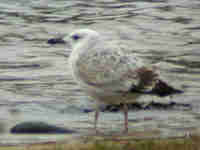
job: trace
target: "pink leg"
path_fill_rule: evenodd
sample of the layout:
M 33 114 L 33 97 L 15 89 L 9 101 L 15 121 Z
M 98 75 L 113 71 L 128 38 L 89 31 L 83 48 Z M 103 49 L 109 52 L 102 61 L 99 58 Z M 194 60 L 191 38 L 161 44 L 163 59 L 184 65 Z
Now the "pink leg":
M 97 132 L 97 126 L 99 114 L 99 110 L 96 110 L 95 113 L 95 120 L 94 124 L 95 122 L 94 127 L 97 134 L 98 130 Z
M 123 108 L 124 114 L 124 129 L 125 127 L 124 132 L 127 133 L 128 133 L 128 109 L 127 104 L 124 104 Z

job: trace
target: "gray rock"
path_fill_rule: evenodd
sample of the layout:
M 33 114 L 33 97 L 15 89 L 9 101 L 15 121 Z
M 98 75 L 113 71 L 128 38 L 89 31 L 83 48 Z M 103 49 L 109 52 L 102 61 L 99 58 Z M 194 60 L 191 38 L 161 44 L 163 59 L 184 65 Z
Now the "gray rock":
M 33 122 L 29 121 L 31 122 L 26 122 L 20 123 L 11 128 L 10 132 L 16 134 L 67 134 L 65 133 L 70 134 L 75 133 L 76 131 L 60 127 L 54 126 L 56 125 L 51 125 L 44 122 L 36 121 L 37 122 Z

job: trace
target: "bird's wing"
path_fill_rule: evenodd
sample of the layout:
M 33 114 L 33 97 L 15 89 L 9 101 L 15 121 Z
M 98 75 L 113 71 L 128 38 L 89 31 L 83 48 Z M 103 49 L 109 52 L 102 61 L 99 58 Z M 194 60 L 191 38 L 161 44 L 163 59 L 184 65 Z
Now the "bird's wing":
M 183 93 L 183 91 L 175 88 L 168 84 L 164 81 L 159 78 L 159 74 L 156 72 L 155 67 L 150 69 L 151 68 L 142 67 L 141 68 L 134 70 L 136 71 L 138 76 L 140 79 L 140 81 L 138 85 L 134 85 L 134 83 L 130 89 L 130 92 L 145 94 L 151 94 L 156 95 L 162 97 L 171 95 L 175 94 L 179 94 Z
M 125 52 L 122 48 L 118 47 L 109 47 L 109 49 L 105 47 L 98 49 L 98 47 L 93 51 L 83 53 L 79 57 L 75 64 L 76 66 L 76 74 L 80 80 L 78 80 L 82 83 L 110 92 L 110 91 L 115 92 L 128 92 L 146 94 L 154 94 L 160 96 L 165 96 L 173 94 L 182 93 L 182 91 L 176 89 L 169 85 L 165 82 L 161 80 L 158 71 L 157 66 L 145 65 L 141 62 L 141 60 L 134 55 Z
M 150 66 L 152 67 L 141 67 L 137 69 L 134 70 L 135 74 L 136 73 L 139 80 L 138 84 L 136 85 L 133 84 L 130 90 L 130 91 L 135 92 L 143 92 L 143 93 L 151 91 L 154 89 L 159 79 L 159 72 L 158 74 L 156 67 L 154 66 Z
M 128 91 L 131 87 L 133 85 L 141 85 L 143 84 L 139 76 L 140 72 L 140 68 L 142 64 L 140 60 L 134 55 L 130 55 L 129 53 L 126 53 L 119 48 L 115 48 L 114 50 L 112 49 L 106 49 L 83 54 L 79 58 L 75 65 L 77 69 L 76 73 L 82 82 L 89 85 L 94 86 L 98 88 L 103 88 L 108 90 L 119 91 Z M 150 83 L 145 80 L 144 84 L 148 83 Z M 146 76 L 143 77 L 146 78 Z

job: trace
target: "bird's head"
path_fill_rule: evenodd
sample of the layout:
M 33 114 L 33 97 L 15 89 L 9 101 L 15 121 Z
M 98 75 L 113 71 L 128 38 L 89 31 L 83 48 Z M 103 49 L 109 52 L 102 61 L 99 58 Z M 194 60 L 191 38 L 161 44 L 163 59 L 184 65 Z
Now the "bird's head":
M 90 42 L 95 41 L 99 38 L 99 33 L 93 30 L 89 29 L 81 29 L 77 30 L 73 32 L 64 38 L 64 40 L 67 44 L 68 42 L 72 48 L 76 47 L 77 45 L 81 43 L 83 44 L 88 42 L 92 43 Z M 83 42 L 84 41 L 86 42 Z

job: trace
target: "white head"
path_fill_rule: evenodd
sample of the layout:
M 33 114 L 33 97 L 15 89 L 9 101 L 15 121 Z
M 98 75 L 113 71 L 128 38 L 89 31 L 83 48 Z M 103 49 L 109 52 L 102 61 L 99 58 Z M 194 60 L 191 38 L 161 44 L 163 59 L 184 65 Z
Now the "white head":
M 89 29 L 80 29 L 78 30 L 77 30 L 73 32 L 68 36 L 65 39 L 64 37 L 64 41 L 65 41 L 73 48 L 77 46 L 77 45 L 81 43 L 83 44 L 88 42 L 97 41 L 99 37 L 99 33 L 93 30 Z M 84 41 L 86 42 L 83 42 Z

